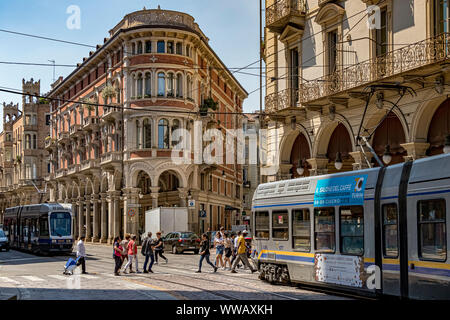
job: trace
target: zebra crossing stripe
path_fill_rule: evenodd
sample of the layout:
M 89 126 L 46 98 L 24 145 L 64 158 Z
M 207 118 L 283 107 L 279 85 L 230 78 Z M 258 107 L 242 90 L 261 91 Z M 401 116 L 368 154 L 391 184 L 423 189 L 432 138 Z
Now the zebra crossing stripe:
M 65 280 L 69 279 L 69 277 L 60 275 L 50 275 L 47 277 L 49 277 L 59 280 Z
M 33 276 L 20 276 L 23 278 L 30 281 L 37 282 L 41 282 L 46 280 L 41 279 L 41 278 Z
M 0 277 L 0 282 L 5 282 L 17 284 L 20 283 L 16 281 L 7 277 Z
M 79 275 L 79 276 L 86 279 L 97 279 L 98 277 L 90 275 L 86 275 L 83 274 Z

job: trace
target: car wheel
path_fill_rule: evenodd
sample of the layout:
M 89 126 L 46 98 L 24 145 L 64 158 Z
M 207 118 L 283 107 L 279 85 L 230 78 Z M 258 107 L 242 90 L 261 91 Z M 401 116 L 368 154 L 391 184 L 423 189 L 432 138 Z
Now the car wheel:
M 178 252 L 177 247 L 175 246 L 172 247 L 172 252 L 173 254 L 177 254 Z

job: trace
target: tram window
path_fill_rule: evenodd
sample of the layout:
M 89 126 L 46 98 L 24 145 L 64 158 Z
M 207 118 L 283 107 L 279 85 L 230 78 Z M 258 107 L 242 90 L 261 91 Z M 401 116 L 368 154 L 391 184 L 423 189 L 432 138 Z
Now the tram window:
M 444 199 L 434 199 L 432 200 L 418 201 L 417 209 L 418 211 L 418 226 L 419 256 L 421 259 L 441 261 L 445 261 L 447 248 L 446 245 L 446 205 Z
M 282 210 L 284 211 L 273 211 L 272 214 L 272 237 L 275 239 L 284 240 L 288 240 L 289 236 L 289 227 L 288 214 L 287 210 Z
M 269 232 L 270 228 L 269 223 L 269 212 L 265 211 L 263 212 L 256 212 L 255 215 L 255 236 L 256 238 L 265 239 L 269 239 Z
M 311 229 L 310 225 L 311 225 L 310 213 L 309 209 L 296 209 L 292 210 L 292 214 L 293 244 L 293 248 L 305 252 L 310 252 L 311 246 Z
M 45 218 L 40 218 L 39 223 L 39 234 L 41 237 L 44 236 L 49 236 L 48 220 Z
M 335 252 L 335 210 L 333 206 L 328 208 L 314 208 L 315 230 L 315 250 L 319 252 Z
M 398 215 L 397 204 L 392 203 L 390 204 L 386 204 L 382 206 L 383 218 L 383 254 L 385 258 L 398 258 Z
M 350 206 L 346 207 L 340 207 L 340 245 L 341 253 L 346 254 L 358 255 L 362 255 L 364 251 L 364 212 L 362 206 Z

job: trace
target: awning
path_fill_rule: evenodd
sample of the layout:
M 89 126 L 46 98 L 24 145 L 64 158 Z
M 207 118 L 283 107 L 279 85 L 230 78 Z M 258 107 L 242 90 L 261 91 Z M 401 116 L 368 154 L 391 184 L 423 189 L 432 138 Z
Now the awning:
M 226 205 L 225 208 L 225 210 L 231 210 L 229 211 L 236 210 L 241 210 L 239 208 L 231 207 L 233 206 Z

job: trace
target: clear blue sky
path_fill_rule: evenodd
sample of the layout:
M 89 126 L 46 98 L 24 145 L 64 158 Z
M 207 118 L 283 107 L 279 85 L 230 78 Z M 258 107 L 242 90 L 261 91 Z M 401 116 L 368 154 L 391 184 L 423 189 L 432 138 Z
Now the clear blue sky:
M 69 0 L 23 0 L 5 1 L 1 0 L 0 5 L 0 29 L 8 30 L 94 45 L 103 43 L 103 38 L 108 36 L 108 31 L 113 27 L 128 13 L 146 8 L 153 9 L 160 5 L 162 9 L 181 11 L 192 15 L 202 30 L 210 40 L 210 45 L 228 67 L 240 67 L 259 60 L 259 11 L 258 0 L 161 0 L 157 1 L 141 0 Z M 56 60 L 57 64 L 74 64 L 82 62 L 83 57 L 87 57 L 92 49 L 66 44 L 36 39 L 0 32 L 0 61 L 48 63 L 48 60 Z M 0 87 L 21 88 L 22 79 L 41 79 L 41 94 L 49 91 L 53 76 L 53 67 L 6 65 L 0 64 Z M 78 5 L 81 10 L 81 30 L 70 30 L 65 26 L 69 15 L 65 12 L 70 5 Z M 236 78 L 249 93 L 259 87 L 259 77 L 235 73 Z M 251 112 L 259 109 L 259 91 L 251 94 L 244 104 L 244 111 Z M 21 102 L 21 96 L 0 92 L 0 102 Z M 74 68 L 56 67 L 56 78 L 61 75 L 66 77 Z M 258 68 L 242 71 L 259 74 Z M 259 67 L 258 62 L 251 67 Z

